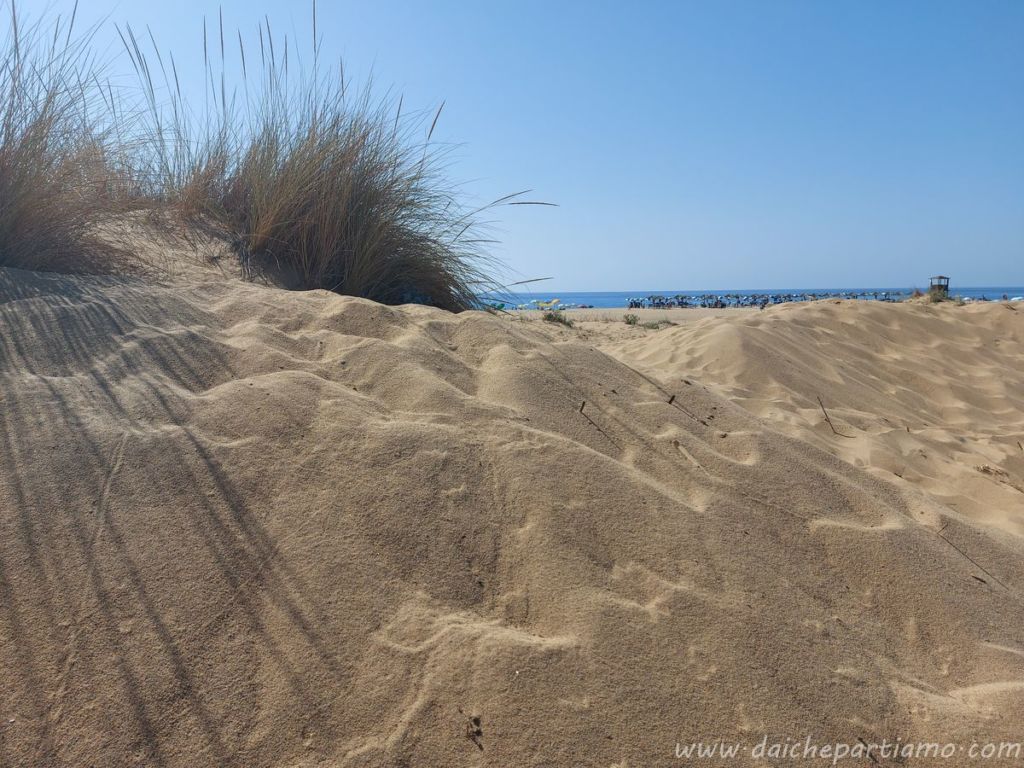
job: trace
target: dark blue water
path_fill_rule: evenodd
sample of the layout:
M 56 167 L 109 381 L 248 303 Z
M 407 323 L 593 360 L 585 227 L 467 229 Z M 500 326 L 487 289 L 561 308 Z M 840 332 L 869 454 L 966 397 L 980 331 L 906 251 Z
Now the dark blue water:
M 690 303 L 698 305 L 719 299 L 728 306 L 756 305 L 765 297 L 770 297 L 774 303 L 836 297 L 876 300 L 901 300 L 909 297 L 914 289 L 908 288 L 818 288 L 814 289 L 732 289 L 710 290 L 645 290 L 622 292 L 513 292 L 489 296 L 488 301 L 505 304 L 505 308 L 533 308 L 536 302 L 546 302 L 556 298 L 560 300 L 559 307 L 590 306 L 598 308 L 627 308 L 631 299 L 646 299 L 651 296 L 675 297 L 686 296 Z M 1024 297 L 1024 286 L 1001 286 L 969 287 L 951 286 L 950 295 L 976 300 L 1001 300 L 1004 295 L 1010 298 Z

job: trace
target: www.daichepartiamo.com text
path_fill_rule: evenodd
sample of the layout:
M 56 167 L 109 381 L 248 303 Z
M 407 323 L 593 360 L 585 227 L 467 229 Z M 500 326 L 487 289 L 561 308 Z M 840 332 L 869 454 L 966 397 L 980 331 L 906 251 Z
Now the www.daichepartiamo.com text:
M 834 765 L 849 759 L 888 759 L 925 758 L 973 760 L 1008 759 L 1021 760 L 1024 753 L 1024 742 L 974 742 L 966 743 L 944 742 L 905 742 L 899 739 L 870 742 L 859 738 L 851 742 L 816 743 L 810 736 L 800 739 L 771 740 L 767 735 L 755 743 L 725 741 L 676 743 L 675 757 L 681 759 L 726 760 L 744 758 L 775 761 L 779 759 L 829 761 Z

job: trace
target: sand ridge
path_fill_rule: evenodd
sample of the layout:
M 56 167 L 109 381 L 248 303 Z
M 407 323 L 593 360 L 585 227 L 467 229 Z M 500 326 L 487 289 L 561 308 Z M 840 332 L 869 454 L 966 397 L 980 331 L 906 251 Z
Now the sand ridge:
M 788 434 L 809 441 L 908 490 L 922 490 L 953 510 L 1020 536 L 1024 530 L 1024 305 L 1000 302 L 965 306 L 825 301 L 691 323 L 624 343 L 612 339 L 604 345 L 615 355 L 669 380 L 692 375 Z
M 644 352 L 628 365 L 572 333 L 480 313 L 450 314 L 422 307 L 388 307 L 322 292 L 292 293 L 233 281 L 153 283 L 138 279 L 67 277 L 0 269 L 0 765 L 524 766 L 673 764 L 676 741 L 774 736 L 831 740 L 1018 738 L 1024 710 L 1020 538 L 848 462 L 819 442 L 779 431 L 695 376 L 656 375 Z

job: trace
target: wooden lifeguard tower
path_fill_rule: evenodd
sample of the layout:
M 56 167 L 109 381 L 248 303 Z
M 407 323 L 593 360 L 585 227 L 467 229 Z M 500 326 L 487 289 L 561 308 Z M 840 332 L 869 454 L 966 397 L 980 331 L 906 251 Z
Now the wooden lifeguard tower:
M 930 281 L 929 294 L 939 297 L 944 298 L 948 297 L 949 289 L 949 282 L 950 278 L 948 276 L 939 275 L 930 277 Z

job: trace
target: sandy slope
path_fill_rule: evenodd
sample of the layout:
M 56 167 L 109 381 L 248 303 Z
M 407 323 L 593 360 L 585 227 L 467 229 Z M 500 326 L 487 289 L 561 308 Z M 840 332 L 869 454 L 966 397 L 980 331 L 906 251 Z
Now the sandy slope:
M 631 327 L 623 322 L 626 315 L 634 315 L 639 323 L 663 322 L 678 323 L 686 323 L 713 317 L 739 317 L 760 311 L 749 308 L 694 308 L 638 309 L 609 308 L 573 309 L 559 311 L 584 328 L 589 328 L 592 324 L 601 323 L 606 333 L 613 333 L 618 330 L 630 331 Z M 517 310 L 510 313 L 513 317 L 540 320 L 547 312 L 539 310 Z
M 1024 545 L 1019 537 L 838 458 L 824 433 L 809 441 L 778 433 L 743 407 L 678 372 L 659 381 L 558 330 L 474 313 L 455 316 L 423 308 L 391 308 L 317 292 L 298 294 L 229 282 L 153 285 L 137 280 L 66 278 L 0 271 L 0 765 L 673 766 L 676 741 L 772 737 L 829 740 L 1019 738 L 1024 712 Z M 980 408 L 1019 420 L 1019 389 L 989 382 Z M 828 394 L 842 429 L 856 420 L 836 382 Z M 956 419 L 960 390 L 920 392 Z M 975 372 L 964 394 L 987 385 Z
M 901 486 L 925 490 L 947 507 L 1018 535 L 1024 535 L 1024 305 L 1009 303 L 978 304 L 969 306 L 830 301 L 780 307 L 760 313 L 690 324 L 624 342 L 608 333 L 601 338 L 615 355 L 671 381 L 694 376 L 785 432 L 808 441 Z M 836 431 L 825 420 L 826 411 Z

